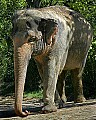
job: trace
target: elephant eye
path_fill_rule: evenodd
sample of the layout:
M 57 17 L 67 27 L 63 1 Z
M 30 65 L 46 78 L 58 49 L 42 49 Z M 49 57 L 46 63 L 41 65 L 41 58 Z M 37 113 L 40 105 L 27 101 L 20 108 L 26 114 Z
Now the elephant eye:
M 26 24 L 27 28 L 31 28 L 31 25 L 29 21 L 27 21 Z
M 28 40 L 28 42 L 32 42 L 36 41 L 36 38 L 32 37 L 31 36 Z
M 30 38 L 29 37 L 28 42 L 33 42 L 32 38 Z

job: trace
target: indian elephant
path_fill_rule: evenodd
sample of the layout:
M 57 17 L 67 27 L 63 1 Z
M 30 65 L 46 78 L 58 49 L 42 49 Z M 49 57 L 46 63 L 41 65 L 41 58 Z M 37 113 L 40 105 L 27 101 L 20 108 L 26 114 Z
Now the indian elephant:
M 23 112 L 22 109 L 22 103 L 24 87 L 28 63 L 32 56 L 36 62 L 38 69 L 39 72 L 43 82 L 43 94 L 44 106 L 42 109 L 43 112 L 52 112 L 57 110 L 57 109 L 54 102 L 54 96 L 56 88 L 56 84 L 57 86 L 57 90 L 62 100 L 65 96 L 64 89 L 64 85 L 63 78 L 66 71 L 67 70 L 71 70 L 72 72 L 73 77 L 74 93 L 74 101 L 77 102 L 83 102 L 85 99 L 83 95 L 82 74 L 85 64 L 88 52 L 92 39 L 92 29 L 89 23 L 78 13 L 64 6 L 52 6 L 48 7 L 35 9 L 29 9 L 19 10 L 14 14 L 13 21 L 13 30 L 12 35 L 14 47 L 14 61 L 15 83 L 15 110 L 16 114 L 22 117 L 27 116 L 28 112 L 27 111 Z

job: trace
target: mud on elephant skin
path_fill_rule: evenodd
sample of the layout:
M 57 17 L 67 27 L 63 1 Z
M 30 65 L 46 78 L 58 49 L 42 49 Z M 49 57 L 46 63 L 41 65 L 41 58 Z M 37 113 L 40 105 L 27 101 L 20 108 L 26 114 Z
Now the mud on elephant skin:
M 74 95 L 74 101 L 77 102 L 83 102 L 85 99 L 83 95 L 82 75 L 83 69 L 85 64 L 88 51 L 89 48 L 92 40 L 92 30 L 90 24 L 78 13 L 64 6 L 53 6 L 49 7 L 37 9 L 20 10 L 15 13 L 13 19 L 13 30 L 12 37 L 13 35 L 14 53 L 14 61 L 15 83 L 15 110 L 16 114 L 22 117 L 27 116 L 28 112 L 27 111 L 23 112 L 22 109 L 22 103 L 24 87 L 28 63 L 31 58 L 31 56 L 33 57 L 37 64 L 38 70 L 42 79 L 43 83 L 43 94 L 44 106 L 42 110 L 45 112 L 52 112 L 57 110 L 57 109 L 54 102 L 54 96 L 56 88 L 56 84 L 57 86 L 57 90 L 59 94 L 62 101 L 64 102 L 66 98 L 65 95 L 64 85 L 63 78 L 66 71 L 67 70 L 71 70 L 72 72 L 73 77 Z

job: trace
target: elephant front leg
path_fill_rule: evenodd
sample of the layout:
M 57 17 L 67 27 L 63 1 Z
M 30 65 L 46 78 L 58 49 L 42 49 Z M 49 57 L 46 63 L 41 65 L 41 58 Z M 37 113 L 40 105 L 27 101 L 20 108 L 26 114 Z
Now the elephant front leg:
M 78 102 L 84 102 L 86 100 L 83 94 L 83 87 L 82 80 L 82 76 L 78 76 L 79 74 L 79 69 L 76 69 L 72 70 L 73 81 L 74 93 L 74 102 L 80 103 Z
M 55 67 L 56 69 L 55 64 L 55 59 L 51 59 L 53 60 L 49 60 L 48 62 L 44 67 L 44 71 L 43 75 L 44 73 L 43 84 L 43 95 L 44 105 L 43 109 L 42 109 L 44 113 L 57 111 L 57 107 L 55 105 L 54 100 L 54 96 L 56 88 L 57 78 L 56 71 Z

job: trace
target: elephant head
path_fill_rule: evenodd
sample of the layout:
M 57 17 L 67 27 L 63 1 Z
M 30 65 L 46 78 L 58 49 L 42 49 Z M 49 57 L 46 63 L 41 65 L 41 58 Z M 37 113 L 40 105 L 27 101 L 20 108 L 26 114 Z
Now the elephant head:
M 22 117 L 29 115 L 27 111 L 23 112 L 22 109 L 22 103 L 24 87 L 26 75 L 28 63 L 32 55 L 35 56 L 37 56 L 41 54 L 45 54 L 50 50 L 52 46 L 55 42 L 55 35 L 57 31 L 57 23 L 52 19 L 48 19 L 38 18 L 34 16 L 34 17 L 29 16 L 22 13 L 22 14 L 17 13 L 14 18 L 13 21 L 13 26 L 12 35 L 14 47 L 14 64 L 15 82 L 15 110 L 16 114 Z

